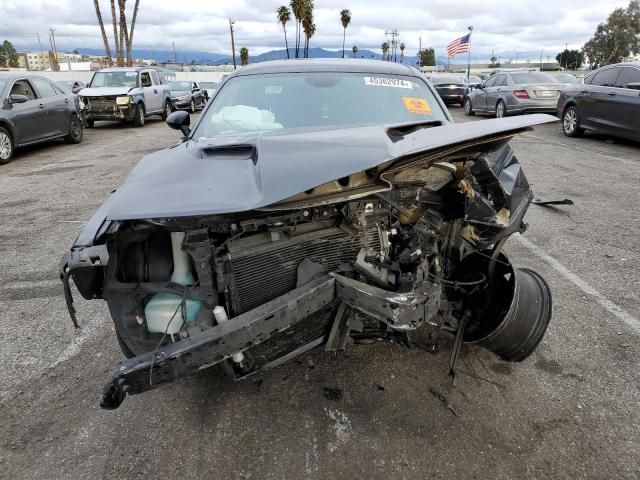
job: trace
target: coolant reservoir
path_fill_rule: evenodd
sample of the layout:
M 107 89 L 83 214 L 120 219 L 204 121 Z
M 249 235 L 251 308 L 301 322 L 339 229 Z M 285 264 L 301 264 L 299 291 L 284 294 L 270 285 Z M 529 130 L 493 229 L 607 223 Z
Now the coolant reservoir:
M 181 310 L 182 297 L 175 293 L 161 292 L 154 295 L 145 307 L 145 314 L 148 331 L 154 333 L 177 334 L 183 326 L 183 318 Z M 184 232 L 171 232 L 173 263 L 174 267 L 171 281 L 182 285 L 192 285 L 194 281 L 188 254 L 181 247 L 185 235 Z M 187 322 L 193 321 L 202 305 L 202 301 L 186 299 L 186 307 L 185 318 Z

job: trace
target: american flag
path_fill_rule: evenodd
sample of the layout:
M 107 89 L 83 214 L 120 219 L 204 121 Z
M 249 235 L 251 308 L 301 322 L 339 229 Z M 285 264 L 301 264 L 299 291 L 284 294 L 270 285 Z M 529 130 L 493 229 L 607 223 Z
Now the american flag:
M 450 43 L 447 47 L 447 53 L 450 58 L 458 54 L 463 53 L 469 52 L 470 46 L 470 37 L 471 33 L 464 36 L 456 39 Z

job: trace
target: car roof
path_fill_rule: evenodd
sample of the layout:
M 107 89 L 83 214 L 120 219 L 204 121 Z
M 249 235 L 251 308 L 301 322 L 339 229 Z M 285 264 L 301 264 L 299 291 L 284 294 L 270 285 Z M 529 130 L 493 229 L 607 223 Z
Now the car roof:
M 17 74 L 13 73 L 7 74 L 0 73 L 0 80 L 6 81 L 10 81 L 18 79 L 31 78 L 46 78 L 41 75 L 25 74 Z
M 245 66 L 234 72 L 229 76 L 242 76 L 262 74 L 283 73 L 328 72 L 361 73 L 407 75 L 416 76 L 420 73 L 410 66 L 393 62 L 387 62 L 378 60 L 333 58 L 331 59 L 317 59 L 279 60 L 262 62 Z

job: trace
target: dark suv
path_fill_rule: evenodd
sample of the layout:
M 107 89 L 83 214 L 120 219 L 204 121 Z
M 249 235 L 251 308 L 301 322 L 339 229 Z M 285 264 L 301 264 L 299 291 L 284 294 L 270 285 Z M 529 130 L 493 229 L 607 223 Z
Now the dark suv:
M 563 90 L 558 101 L 558 114 L 562 120 L 562 126 L 564 134 L 570 137 L 576 137 L 582 135 L 585 130 L 589 130 L 640 141 L 640 62 L 634 62 L 607 66 L 586 75 L 581 82 L 570 86 Z

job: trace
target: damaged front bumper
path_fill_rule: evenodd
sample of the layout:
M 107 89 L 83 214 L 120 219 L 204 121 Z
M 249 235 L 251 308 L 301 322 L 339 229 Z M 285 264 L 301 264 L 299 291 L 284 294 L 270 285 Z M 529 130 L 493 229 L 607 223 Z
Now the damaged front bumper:
M 106 409 L 116 409 L 128 395 L 138 394 L 212 366 L 260 343 L 327 307 L 340 303 L 372 316 L 396 328 L 415 328 L 437 313 L 440 296 L 440 286 L 430 284 L 408 293 L 390 293 L 338 274 L 323 274 L 304 285 L 258 307 L 221 324 L 179 341 L 160 347 L 155 350 L 124 361 L 101 391 L 100 406 Z M 338 324 L 342 320 L 338 313 L 335 320 Z

